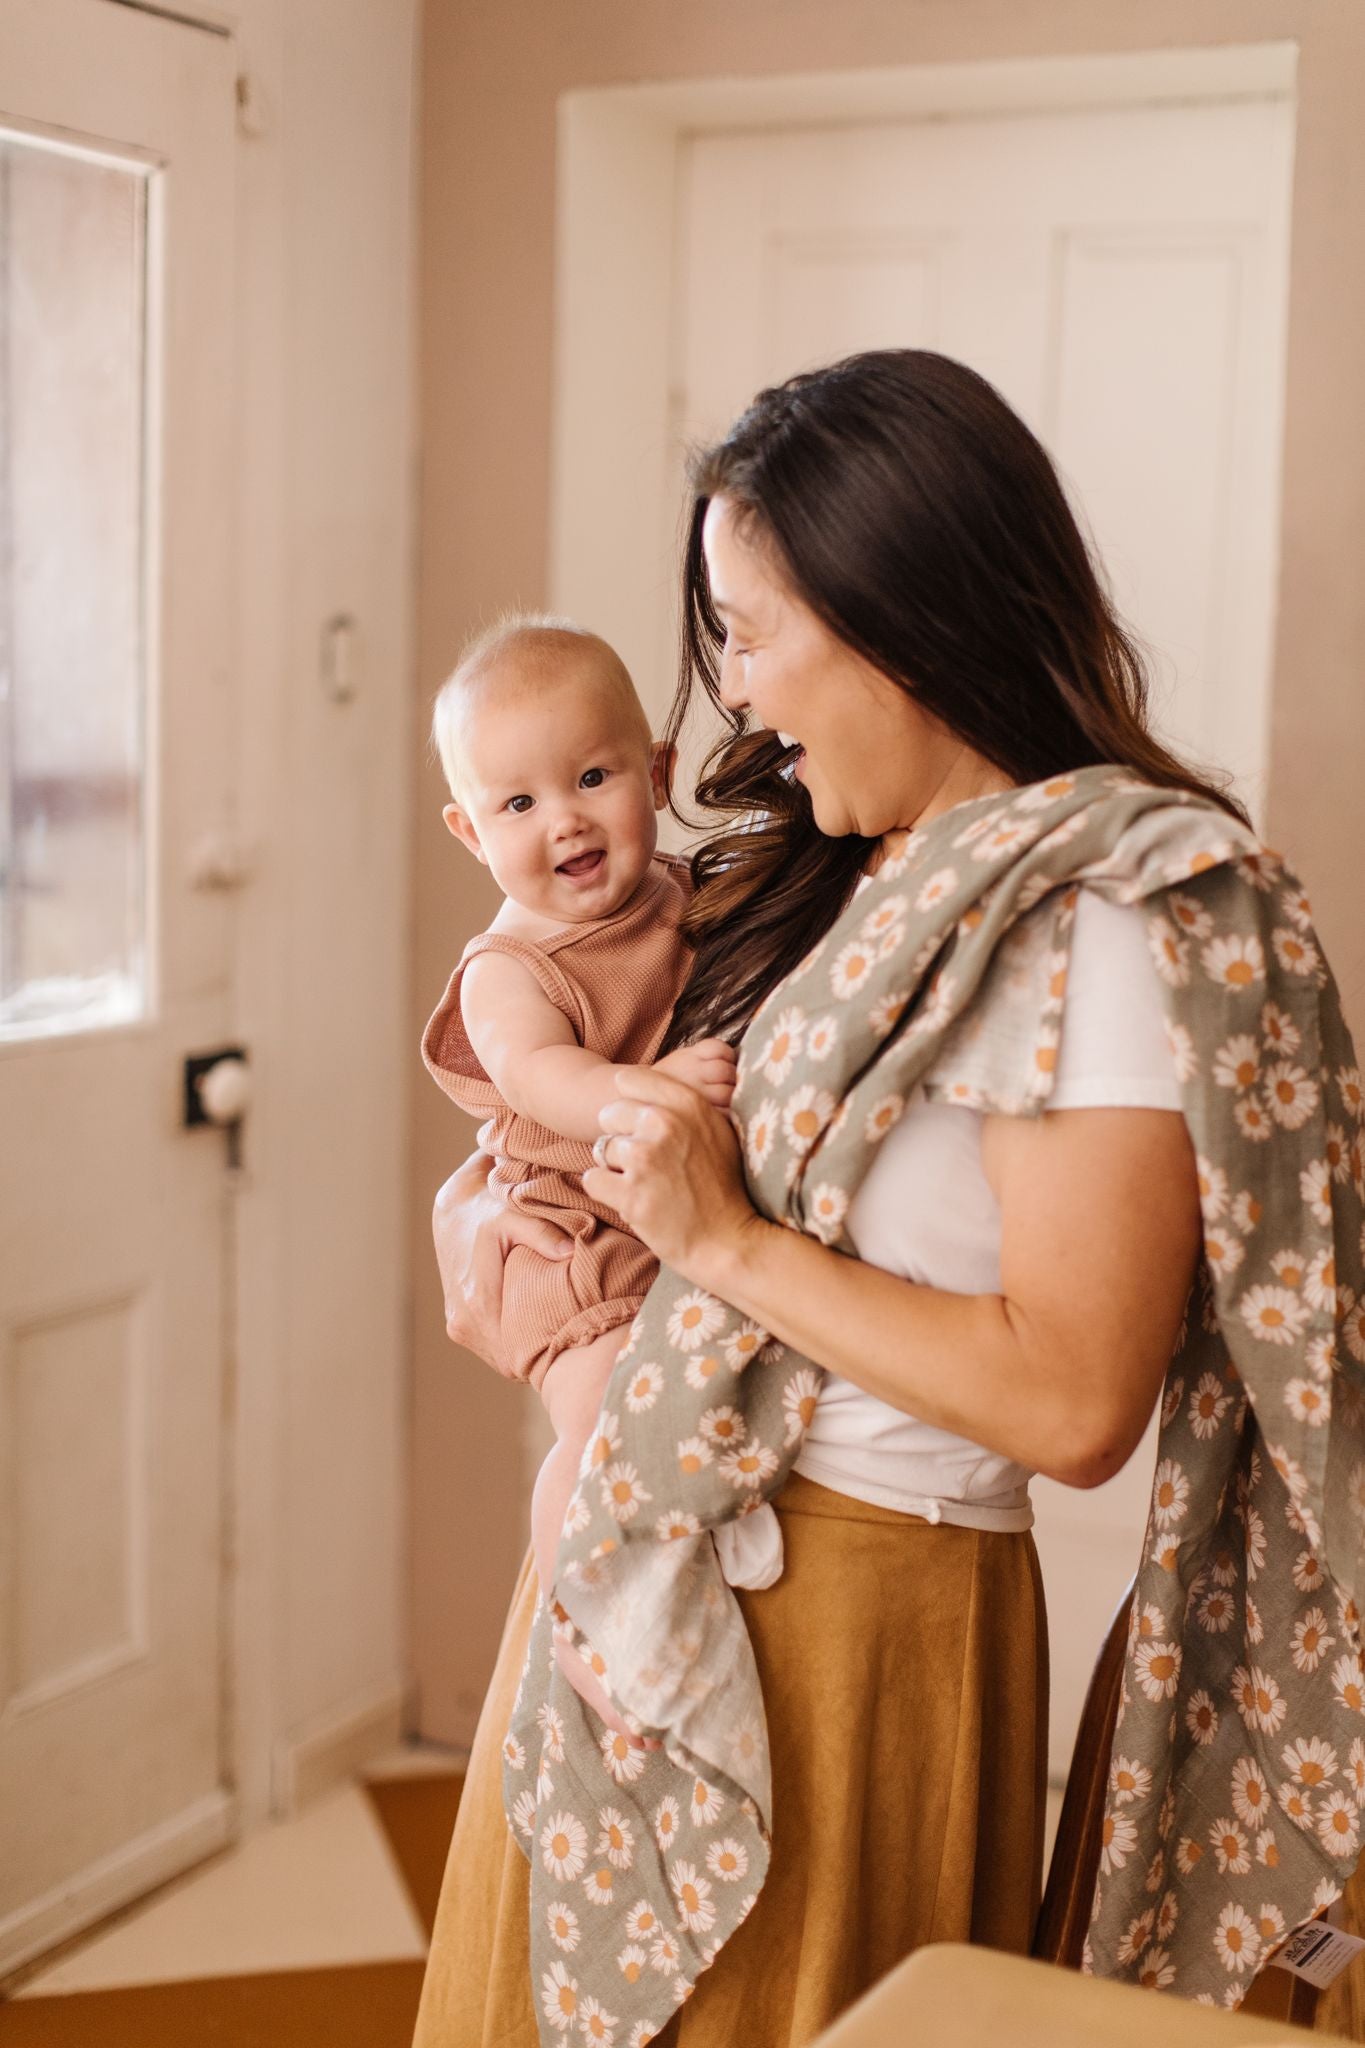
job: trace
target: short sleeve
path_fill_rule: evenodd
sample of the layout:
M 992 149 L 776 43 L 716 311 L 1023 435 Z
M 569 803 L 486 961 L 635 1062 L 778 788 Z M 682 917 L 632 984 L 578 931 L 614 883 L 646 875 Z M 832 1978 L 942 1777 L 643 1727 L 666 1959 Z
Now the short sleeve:
M 1116 904 L 1088 889 L 1082 889 L 1077 900 L 1055 1078 L 1046 1108 L 1137 1107 L 1180 1111 L 1182 1103 L 1158 976 L 1147 942 L 1144 913 L 1140 906 Z

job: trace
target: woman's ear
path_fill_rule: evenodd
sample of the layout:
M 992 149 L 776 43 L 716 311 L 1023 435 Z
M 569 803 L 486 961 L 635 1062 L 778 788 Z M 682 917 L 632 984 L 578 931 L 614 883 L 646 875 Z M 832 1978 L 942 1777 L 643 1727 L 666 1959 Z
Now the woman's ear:
M 675 746 L 662 742 L 654 742 L 651 751 L 651 782 L 653 790 L 655 810 L 662 810 L 667 806 L 677 763 L 677 751 Z
M 449 831 L 482 863 L 487 865 L 487 857 L 481 845 L 476 828 L 466 813 L 455 802 L 450 802 L 443 809 L 442 816 Z

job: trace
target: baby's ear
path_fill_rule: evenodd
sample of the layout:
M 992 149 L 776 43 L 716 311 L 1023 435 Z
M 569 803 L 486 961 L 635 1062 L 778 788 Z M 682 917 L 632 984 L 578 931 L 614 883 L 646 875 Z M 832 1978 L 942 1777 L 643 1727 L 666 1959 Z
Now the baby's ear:
M 487 865 L 487 857 L 481 845 L 476 828 L 466 813 L 455 802 L 450 802 L 443 809 L 442 816 L 449 831 L 483 864 Z
M 656 810 L 662 810 L 667 806 L 677 765 L 677 750 L 675 746 L 662 742 L 654 742 L 651 749 L 651 780 Z

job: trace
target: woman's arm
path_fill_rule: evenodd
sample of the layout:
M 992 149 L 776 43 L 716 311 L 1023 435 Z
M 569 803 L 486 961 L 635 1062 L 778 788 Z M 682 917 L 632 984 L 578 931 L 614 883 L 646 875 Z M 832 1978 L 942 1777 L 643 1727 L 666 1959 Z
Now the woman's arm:
M 528 1245 L 548 1258 L 567 1258 L 572 1252 L 572 1237 L 548 1221 L 524 1214 L 487 1186 L 492 1160 L 477 1150 L 443 1183 L 435 1198 L 432 1221 L 433 1237 L 443 1291 L 447 1335 L 499 1371 L 506 1372 L 498 1356 L 502 1311 L 502 1278 L 505 1259 L 514 1244 Z
M 983 1163 L 1003 1216 L 1000 1295 L 956 1295 L 901 1279 L 760 1218 L 744 1190 L 735 1135 L 724 1119 L 694 1108 L 657 1076 L 622 1081 L 622 1102 L 604 1112 L 604 1126 L 633 1140 L 611 1151 L 624 1170 L 591 1177 L 590 1193 L 616 1206 L 629 1225 L 675 1270 L 751 1316 L 773 1335 L 890 1404 L 1075 1487 L 1097 1486 L 1121 1467 L 1140 1439 L 1174 1346 L 1198 1256 L 1200 1223 L 1194 1162 L 1182 1116 L 1166 1111 L 1094 1109 L 1064 1111 L 1034 1119 L 989 1118 L 983 1135 Z

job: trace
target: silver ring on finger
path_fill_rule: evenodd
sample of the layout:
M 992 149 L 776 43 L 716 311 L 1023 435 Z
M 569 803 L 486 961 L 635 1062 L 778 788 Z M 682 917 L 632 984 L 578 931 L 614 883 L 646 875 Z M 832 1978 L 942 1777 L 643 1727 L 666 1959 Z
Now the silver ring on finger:
M 592 1154 L 594 1159 L 598 1166 L 606 1170 L 612 1170 L 608 1150 L 613 1133 L 600 1133 L 593 1143 Z

